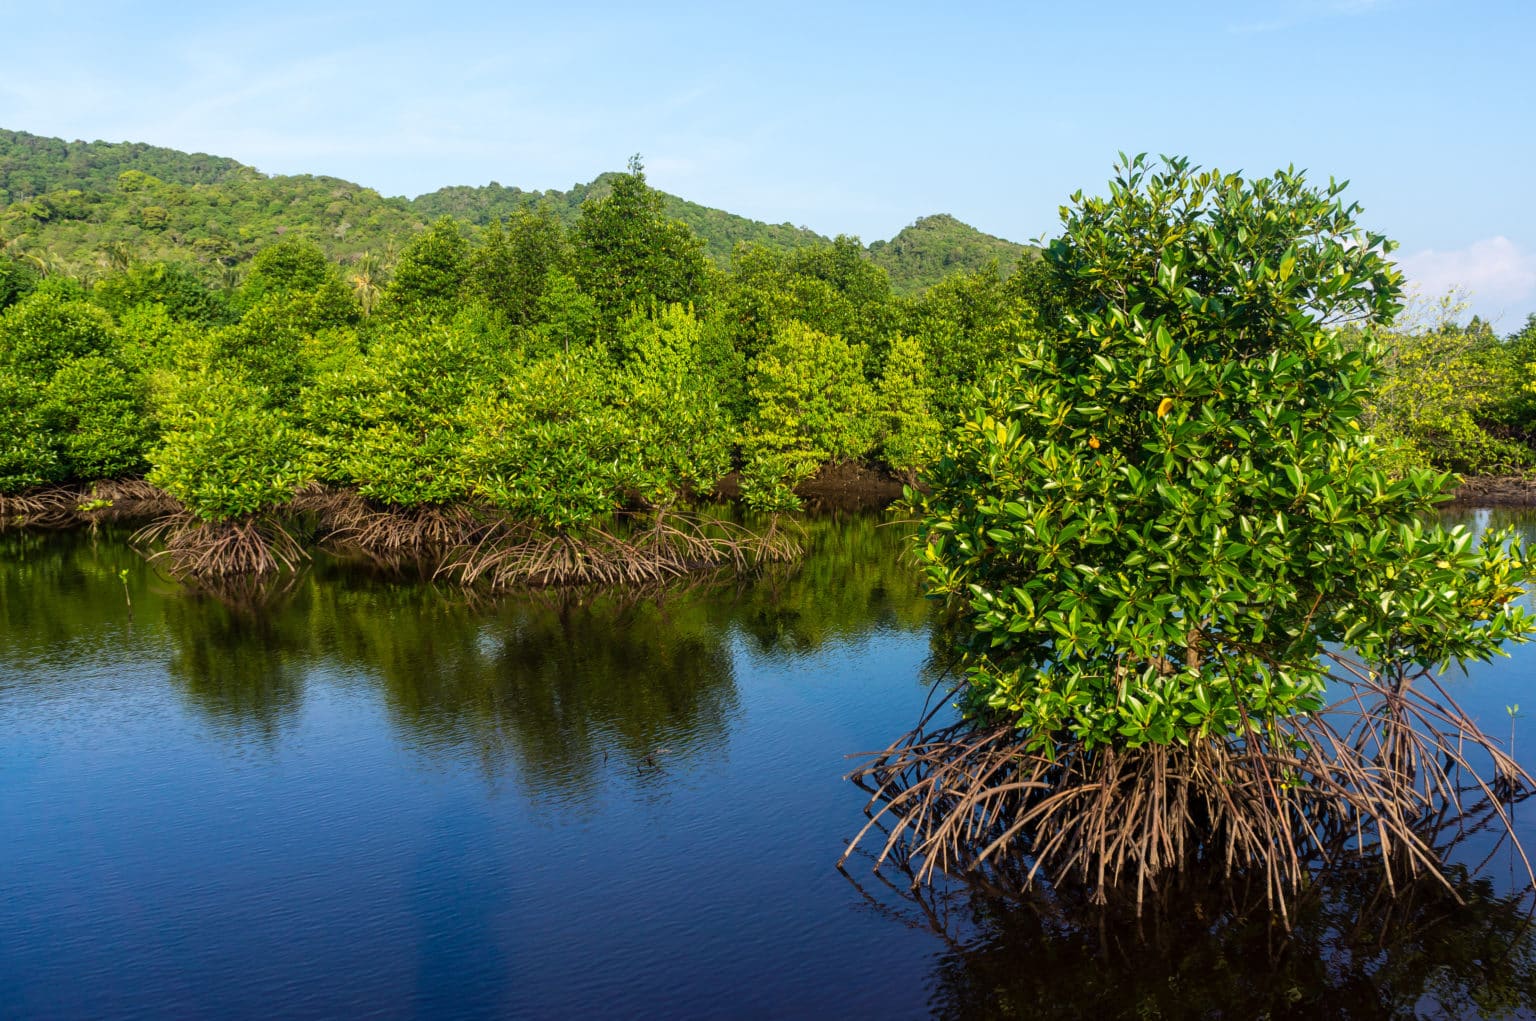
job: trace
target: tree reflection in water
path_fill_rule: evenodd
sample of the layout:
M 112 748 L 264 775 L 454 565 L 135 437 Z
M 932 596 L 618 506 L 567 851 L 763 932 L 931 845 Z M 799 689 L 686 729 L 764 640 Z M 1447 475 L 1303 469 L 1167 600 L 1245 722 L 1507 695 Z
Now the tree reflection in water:
M 883 627 L 917 632 L 927 626 L 928 609 L 902 559 L 903 534 L 871 513 L 807 519 L 802 560 L 741 578 L 724 572 L 650 590 L 543 589 L 493 599 L 458 587 L 322 557 L 298 575 L 183 586 L 153 572 L 117 534 L 0 534 L 0 663 L 48 662 L 61 668 L 33 678 L 61 680 L 88 658 L 156 660 L 189 706 L 232 740 L 275 741 L 326 688 L 370 686 L 388 717 L 418 753 L 449 765 L 471 758 L 489 775 L 510 776 L 538 800 L 569 805 L 592 798 L 611 771 L 679 770 L 721 752 L 739 705 L 734 660 L 738 641 L 760 658 L 794 656 Z M 119 570 L 129 568 L 133 611 L 129 617 Z
M 1296 903 L 1289 933 L 1264 901 L 1262 881 L 1233 885 L 1219 869 L 1185 873 L 1150 897 L 1139 915 L 1128 897 L 1097 907 L 1075 891 L 1049 890 L 1020 898 L 953 881 L 915 890 L 901 868 L 846 874 L 870 910 L 939 935 L 945 943 L 931 978 L 929 1007 L 935 1016 L 972 1018 L 1191 1017 L 1275 1018 L 1500 1017 L 1536 1012 L 1536 940 L 1530 893 L 1499 894 L 1490 878 L 1475 878 L 1463 867 L 1451 869 L 1454 891 L 1427 877 L 1389 887 L 1379 869 L 1362 865 L 1326 870 Z

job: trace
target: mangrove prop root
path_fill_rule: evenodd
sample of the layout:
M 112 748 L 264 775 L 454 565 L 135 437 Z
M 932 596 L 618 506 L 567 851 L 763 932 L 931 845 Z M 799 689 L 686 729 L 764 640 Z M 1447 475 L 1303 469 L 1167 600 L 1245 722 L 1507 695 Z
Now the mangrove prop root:
M 467 586 L 483 584 L 494 590 L 549 586 L 648 586 L 728 568 L 744 572 L 795 560 L 803 553 L 803 532 L 797 522 L 775 516 L 761 532 L 733 522 L 666 509 L 620 516 L 617 530 L 592 525 L 577 533 L 549 532 L 478 505 L 395 507 L 377 505 L 355 491 L 312 485 L 298 491 L 284 508 L 245 519 L 216 523 L 199 521 L 166 492 L 140 479 L 97 483 L 89 488 L 58 486 L 0 498 L 0 527 L 63 527 L 150 518 L 133 538 L 140 547 L 157 547 L 150 559 L 166 563 L 173 574 L 204 579 L 245 574 L 259 576 L 290 569 L 309 558 L 298 536 L 332 554 L 364 556 L 382 568 L 399 571 L 412 566 L 433 577 L 449 577 Z
M 79 488 L 67 486 L 53 486 L 18 494 L 0 496 L 0 528 L 19 527 L 50 529 L 73 527 L 83 520 L 79 507 L 88 499 Z
M 483 582 L 495 591 L 516 587 L 562 585 L 611 585 L 644 586 L 726 566 L 745 569 L 763 561 L 783 557 L 783 539 L 760 537 L 733 523 L 671 515 L 638 522 L 625 536 L 600 528 L 589 528 L 579 535 L 545 532 L 525 523 L 499 521 L 477 540 L 456 550 L 438 571 L 468 586 Z
M 0 496 L 0 528 L 15 527 L 58 529 L 109 522 L 144 520 L 160 517 L 180 509 L 180 503 L 162 489 L 140 479 L 100 481 L 86 487 L 70 485 L 51 486 L 16 495 Z
M 342 555 L 361 554 L 382 567 L 399 568 L 407 564 L 422 565 L 435 572 L 456 551 L 476 543 L 489 529 L 472 507 L 464 506 L 422 506 L 407 508 L 377 507 L 355 492 L 340 490 L 323 490 L 316 488 L 301 492 L 291 507 L 295 512 L 314 515 L 323 548 Z
M 849 844 L 840 866 L 873 831 L 885 834 L 874 864 L 911 862 L 914 882 L 927 883 L 936 871 L 973 876 L 1015 876 L 1015 885 L 1080 883 L 1102 904 L 1110 890 L 1133 890 L 1137 905 L 1164 879 L 1194 865 L 1261 878 L 1269 901 L 1286 917 L 1288 897 L 1305 885 L 1315 866 L 1364 855 L 1379 857 L 1388 878 L 1444 880 L 1444 837 L 1492 826 L 1514 837 L 1508 806 L 1513 791 L 1527 797 L 1533 786 L 1530 776 L 1464 714 L 1427 673 L 1410 683 L 1386 683 L 1369 671 L 1336 657 L 1348 696 L 1323 712 L 1292 717 L 1238 734 L 1176 744 L 1123 748 L 1057 743 L 1050 753 L 1032 750 L 1028 737 L 1010 725 L 979 726 L 966 720 L 929 729 L 937 709 L 908 734 L 855 769 L 848 777 L 869 793 L 868 822 Z M 1536 881 L 1523 851 L 1513 842 L 1529 878 Z
M 184 510 L 161 518 L 136 532 L 131 541 L 142 548 L 160 545 L 159 549 L 148 555 L 151 562 L 164 561 L 173 574 L 198 578 L 215 578 L 239 575 L 258 577 L 279 571 L 291 571 L 307 557 L 303 547 L 278 521 L 266 518 L 250 518 L 219 522 L 203 522 Z
M 104 522 L 125 522 L 157 519 L 180 510 L 181 504 L 166 491 L 142 479 L 123 479 L 95 483 L 83 493 L 77 506 L 82 517 L 89 523 Z

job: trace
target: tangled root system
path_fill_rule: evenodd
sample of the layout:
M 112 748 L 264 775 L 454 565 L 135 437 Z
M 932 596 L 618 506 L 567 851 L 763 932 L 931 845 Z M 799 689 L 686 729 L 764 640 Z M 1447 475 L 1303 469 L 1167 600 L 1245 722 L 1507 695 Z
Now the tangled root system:
M 620 520 L 617 530 L 593 526 L 578 533 L 553 533 L 473 505 L 398 507 L 378 506 L 355 491 L 312 485 L 299 491 L 281 511 L 231 522 L 199 522 L 165 491 L 141 479 L 101 482 L 87 488 L 60 486 L 0 498 L 0 526 L 59 527 L 149 519 L 133 538 L 138 545 L 157 547 L 150 558 L 166 562 L 173 574 L 204 579 L 247 574 L 257 577 L 293 568 L 307 559 L 306 541 L 343 557 L 360 556 L 389 571 L 415 569 L 430 577 L 450 577 L 468 586 L 483 583 L 493 590 L 556 585 L 646 586 L 725 568 L 744 571 L 797 558 L 802 552 L 802 529 L 791 519 L 773 517 L 762 532 L 709 516 L 658 511 Z
M 77 506 L 80 517 L 90 523 L 150 520 L 164 517 L 181 509 L 178 501 L 164 490 L 142 479 L 100 481 L 79 495 Z
M 50 486 L 20 494 L 0 497 L 0 527 L 23 527 L 51 529 L 158 518 L 180 509 L 180 503 L 163 490 L 141 479 L 103 480 L 86 487 L 71 485 Z
M 314 489 L 300 493 L 293 505 L 295 512 L 314 514 L 324 548 L 342 556 L 362 555 L 381 567 L 397 569 L 413 563 L 434 572 L 456 551 L 480 540 L 487 528 L 471 506 L 378 507 L 353 491 Z
M 80 523 L 82 519 L 79 509 L 82 502 L 82 493 L 78 488 L 69 486 L 51 486 L 18 494 L 0 496 L 0 528 L 23 527 L 51 529 L 71 527 Z
M 175 575 L 208 579 L 243 575 L 256 578 L 283 570 L 291 570 L 308 557 L 300 543 L 275 519 L 257 517 L 219 522 L 203 522 L 184 510 L 165 516 L 136 532 L 132 541 L 141 547 L 160 546 L 148 556 L 151 561 L 164 561 Z
M 1120 748 L 1059 741 L 1049 752 L 1033 749 L 1028 735 L 1009 725 L 980 726 L 964 721 L 928 729 L 939 709 L 892 746 L 869 759 L 849 776 L 871 795 L 866 811 L 871 819 L 850 844 L 843 862 L 874 829 L 886 833 L 875 867 L 895 853 L 913 862 L 914 882 L 928 882 L 936 870 L 1020 885 L 1079 883 L 1101 904 L 1114 891 L 1134 891 L 1136 902 L 1187 867 L 1214 867 L 1230 878 L 1260 876 L 1269 901 L 1285 916 L 1287 900 L 1321 864 L 1368 855 L 1380 858 L 1387 876 L 1444 881 L 1444 835 L 1493 826 L 1514 837 L 1507 802 L 1532 792 L 1532 778 L 1458 707 L 1429 673 L 1387 680 L 1341 658 L 1336 661 L 1348 695 L 1328 710 L 1250 727 L 1245 733 L 1175 744 Z
M 509 521 L 494 522 L 476 542 L 460 547 L 438 572 L 467 585 L 484 583 L 494 590 L 555 585 L 609 585 L 646 586 L 721 567 L 748 568 L 767 560 L 789 558 L 800 546 L 785 534 L 760 536 L 729 522 L 676 515 L 658 515 L 639 522 L 625 535 L 594 527 L 579 535 L 545 532 L 529 524 Z

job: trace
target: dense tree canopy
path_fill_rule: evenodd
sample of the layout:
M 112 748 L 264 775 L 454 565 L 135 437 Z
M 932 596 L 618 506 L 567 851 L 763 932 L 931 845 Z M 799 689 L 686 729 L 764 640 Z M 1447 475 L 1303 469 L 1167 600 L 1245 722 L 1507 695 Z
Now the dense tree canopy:
M 1506 606 L 1526 571 L 1518 557 L 1423 523 L 1443 491 L 1444 477 L 1420 468 L 1389 479 L 1389 449 L 1360 427 L 1362 408 L 1379 383 L 1382 327 L 1397 313 L 1399 282 L 1382 237 L 1360 231 L 1336 184 L 1317 191 L 1293 170 L 1256 180 L 1196 170 L 1180 159 L 1155 168 L 1137 159 L 1122 168 L 1107 198 L 1074 197 L 1061 237 L 1045 252 L 1068 310 L 1061 335 L 1027 344 L 931 472 L 921 542 L 933 588 L 966 606 L 973 713 L 1011 718 L 1042 747 L 1061 740 L 1122 745 L 1182 742 L 1321 708 L 1327 642 L 1356 649 L 1367 663 L 1432 665 L 1493 654 L 1501 640 L 1529 629 L 1520 611 Z

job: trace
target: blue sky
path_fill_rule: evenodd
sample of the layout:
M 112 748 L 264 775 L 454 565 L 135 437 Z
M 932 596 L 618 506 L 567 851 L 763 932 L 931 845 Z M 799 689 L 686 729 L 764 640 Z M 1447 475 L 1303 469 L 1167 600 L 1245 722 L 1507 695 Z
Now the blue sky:
M 400 195 L 492 180 L 528 188 L 566 188 L 643 153 L 652 183 L 690 199 L 761 219 L 885 239 L 919 216 L 942 211 L 1016 241 L 1054 232 L 1059 207 L 1074 190 L 1101 191 L 1118 151 L 1186 154 L 1202 165 L 1259 174 L 1293 163 L 1317 178 L 1346 177 L 1369 225 L 1400 241 L 1402 267 L 1431 295 L 1458 284 L 1471 290 L 1474 309 L 1508 332 L 1536 310 L 1536 64 L 1536 3 L 1507 0 L 1325 0 L 968 4 L 607 5 L 344 4 L 156 5 L 140 3 L 72 3 L 69 17 L 39 17 L 37 6 L 0 2 L 7 37 L 0 80 L 0 127 L 80 139 L 132 140 L 231 156 L 269 173 L 328 173 Z

